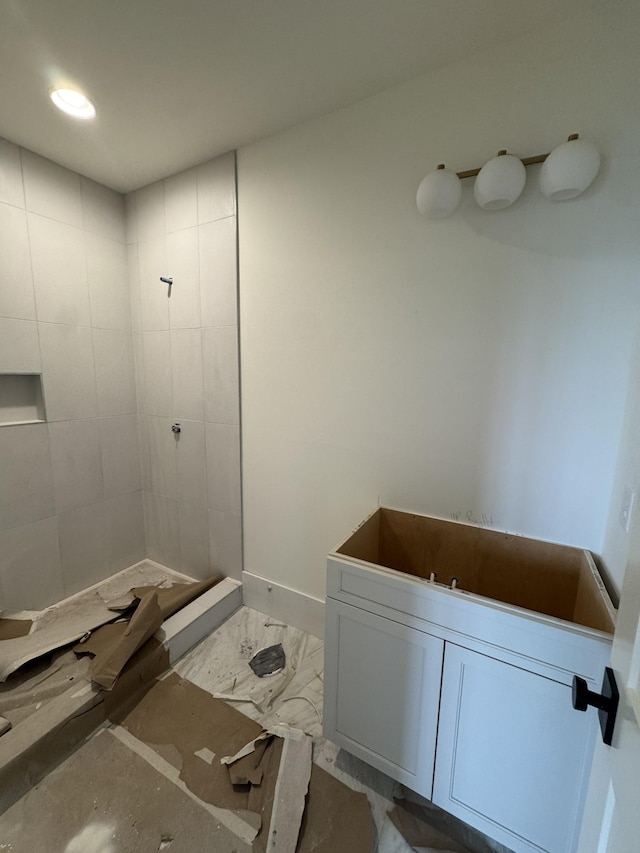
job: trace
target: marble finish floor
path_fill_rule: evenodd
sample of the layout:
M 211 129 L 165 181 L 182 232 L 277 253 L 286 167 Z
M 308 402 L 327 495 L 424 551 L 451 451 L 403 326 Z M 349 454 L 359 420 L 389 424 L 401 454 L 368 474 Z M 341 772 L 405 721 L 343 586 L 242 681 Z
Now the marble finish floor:
M 412 849 L 386 815 L 394 806 L 393 796 L 403 796 L 404 789 L 391 778 L 337 747 L 322 736 L 324 645 L 322 640 L 247 607 L 242 607 L 219 628 L 183 657 L 174 667 L 179 674 L 267 727 L 277 723 L 285 723 L 302 729 L 314 738 L 313 762 L 354 790 L 364 792 L 369 800 L 378 835 L 377 853 L 411 853 Z M 472 853 L 510 853 L 507 849 L 482 835 L 436 807 L 427 805 L 435 828 L 449 835 Z M 281 642 L 287 657 L 287 665 L 282 673 L 263 678 L 256 677 L 248 664 L 256 651 Z
M 183 657 L 174 667 L 180 675 L 216 696 L 222 698 L 238 710 L 267 727 L 277 723 L 285 723 L 303 730 L 314 738 L 313 761 L 352 789 L 367 793 L 378 834 L 377 853 L 411 853 L 411 849 L 387 817 L 387 811 L 393 807 L 393 794 L 401 792 L 400 786 L 388 777 L 355 758 L 344 753 L 322 736 L 324 645 L 323 641 L 247 607 L 242 607 L 217 631 L 213 633 Z M 287 665 L 282 673 L 263 678 L 256 677 L 249 666 L 249 660 L 261 649 L 281 642 L 287 658 Z M 290 678 L 292 668 L 296 673 Z
M 0 817 L 0 850 L 15 853 L 44 849 L 64 853 L 153 853 L 161 849 L 199 853 L 239 853 L 252 848 L 241 842 L 228 818 L 234 813 L 209 807 L 182 786 L 168 764 L 130 736 L 124 740 L 119 727 L 109 726 L 92 737 Z M 313 737 L 313 761 L 350 788 L 367 794 L 377 832 L 376 853 L 408 853 L 412 850 L 386 815 L 394 807 L 393 797 L 404 793 L 395 781 L 339 749 L 322 736 L 323 665 L 323 641 L 244 606 L 183 657 L 172 670 L 267 727 L 281 722 L 300 728 Z M 506 853 L 503 849 L 433 806 L 433 826 L 455 839 L 457 844 L 424 848 L 424 853 L 458 850 L 461 843 L 472 853 Z M 248 665 L 256 651 L 281 642 L 287 659 L 283 672 L 259 679 Z M 153 564 L 140 568 L 140 576 L 120 578 L 99 594 L 115 598 L 135 584 L 177 579 L 160 574 Z
M 206 638 L 173 666 L 177 673 L 218 698 L 222 698 L 238 710 L 267 727 L 282 722 L 299 728 L 318 739 L 322 733 L 322 720 L 324 646 L 323 641 L 243 606 L 216 631 Z M 279 674 L 258 678 L 248 664 L 257 651 L 279 643 L 283 645 L 286 657 L 286 668 Z

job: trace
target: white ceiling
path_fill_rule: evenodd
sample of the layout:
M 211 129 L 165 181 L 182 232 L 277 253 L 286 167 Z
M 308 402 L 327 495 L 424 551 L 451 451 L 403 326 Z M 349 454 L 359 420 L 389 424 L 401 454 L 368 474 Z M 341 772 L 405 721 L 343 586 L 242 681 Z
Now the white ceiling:
M 0 135 L 120 191 L 128 191 L 305 120 L 336 109 L 436 67 L 586 9 L 587 0 L 295 0 L 0 0 Z M 93 122 L 77 122 L 58 112 L 48 100 L 48 89 L 63 84 L 79 86 L 94 100 L 99 114 Z

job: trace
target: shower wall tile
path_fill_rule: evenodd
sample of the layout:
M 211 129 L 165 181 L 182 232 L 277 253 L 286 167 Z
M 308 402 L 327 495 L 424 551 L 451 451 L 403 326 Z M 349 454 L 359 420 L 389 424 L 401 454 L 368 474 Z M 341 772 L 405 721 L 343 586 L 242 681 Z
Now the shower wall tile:
M 41 609 L 61 599 L 64 595 L 64 587 L 59 549 L 57 517 L 50 517 L 0 533 L 0 553 L 2 557 L 0 564 L 1 585 L 4 595 L 3 606 L 9 609 L 19 609 L 36 610 Z
M 205 366 L 204 385 L 205 421 L 232 424 L 239 424 L 239 378 L 238 329 L 234 325 L 217 328 L 203 329 L 203 361 Z
M 99 421 L 95 419 L 68 421 L 49 424 L 49 436 L 50 440 L 56 512 L 60 513 L 82 506 L 102 501 L 104 496 L 104 483 Z
M 180 501 L 186 501 L 203 507 L 207 507 L 207 474 L 205 461 L 205 423 L 195 421 L 181 421 L 181 432 L 175 444 L 176 454 L 177 482 L 177 496 Z
M 221 572 L 226 576 L 242 581 L 242 526 L 241 517 L 233 514 L 208 510 L 210 550 L 212 569 Z
M 138 491 L 142 488 L 140 450 L 137 415 L 123 415 L 118 417 L 103 418 L 99 419 L 100 440 L 104 481 L 104 498 L 109 499 Z
M 237 326 L 235 159 L 233 153 L 129 194 L 127 198 L 38 156 L 0 140 L 0 231 L 7 239 L 0 242 L 0 319 L 0 343 L 0 369 L 42 371 L 49 424 L 0 430 L 0 531 L 12 534 L 7 549 L 0 539 L 0 585 L 25 607 L 41 607 L 148 556 L 198 577 L 210 575 L 213 554 L 221 570 L 239 577 L 241 565 Z M 178 441 L 170 429 L 176 419 L 183 425 Z M 161 275 L 175 278 L 171 291 L 159 281 Z M 45 567 L 46 580 L 40 584 L 34 565 Z M 204 425 L 205 415 L 216 422 Z
M 141 325 L 143 331 L 162 330 L 169 330 L 169 313 L 170 291 L 168 286 L 160 281 L 160 277 L 172 277 L 166 262 L 166 239 L 164 235 L 152 239 L 138 242 L 139 283 L 140 287 Z
M 41 323 L 39 330 L 42 361 L 45 402 L 48 420 L 55 421 L 96 417 L 98 412 L 96 390 L 92 335 L 92 330 L 86 327 L 59 325 Z
M 83 231 L 75 227 L 30 213 L 28 220 L 33 275 L 38 321 L 83 325 L 89 325 L 91 321 Z
M 123 243 L 94 234 L 85 234 L 86 263 L 91 313 L 91 325 L 95 328 L 126 330 L 131 328 L 131 309 L 128 279 L 127 250 Z
M 137 239 L 142 242 L 165 235 L 164 186 L 162 180 L 154 183 L 135 191 L 135 195 L 137 230 Z
M 0 241 L 0 316 L 27 319 L 35 319 L 36 315 L 29 245 L 26 213 L 22 210 L 5 203 L 0 203 L 0 233 L 3 237 Z M 2 171 L 0 167 L 0 182 L 2 179 Z
M 173 416 L 172 387 L 171 339 L 169 331 L 158 331 L 142 333 L 143 358 L 142 369 L 142 405 L 141 412 L 161 416 Z
M 200 284 L 202 326 L 207 327 L 233 325 L 237 325 L 237 297 L 236 220 L 234 216 L 226 219 L 199 225 Z
M 207 423 L 206 428 L 206 446 L 208 493 L 208 507 L 212 510 L 240 515 L 241 511 L 240 482 L 238 473 L 240 469 L 240 444 L 239 427 L 230 425 Z
M 168 418 L 155 417 L 142 415 L 140 419 L 140 432 L 142 451 L 142 467 L 143 489 L 173 499 L 177 498 L 177 476 L 176 437 L 171 429 L 173 421 Z
M 151 457 L 149 451 L 149 424 L 150 416 L 140 413 L 138 415 L 138 439 L 140 450 L 140 464 L 141 488 L 150 492 L 151 474 Z
M 108 574 L 110 549 L 109 530 L 109 520 L 106 503 L 102 502 L 87 506 L 83 506 L 58 516 L 60 551 L 65 596 L 71 595 L 105 578 Z
M 0 318 L 0 373 L 40 373 L 41 364 L 37 322 L 32 321 Z
M 147 557 L 169 567 L 180 567 L 180 534 L 178 502 L 163 496 L 145 491 L 143 495 Z
M 31 153 L 0 139 L 0 372 L 42 372 L 48 424 L 0 428 L 0 584 L 5 605 L 32 609 L 45 606 L 145 557 L 132 312 L 140 329 L 140 295 L 137 245 L 128 250 L 123 241 L 137 229 L 137 217 L 131 217 L 134 231 L 126 232 L 124 196 Z M 142 195 L 142 225 L 147 234 L 157 231 L 164 251 L 164 208 L 155 213 L 146 203 L 163 196 L 163 183 Z M 170 353 L 167 294 L 160 303 Z M 131 196 L 127 208 L 136 213 L 136 198 Z M 171 366 L 165 384 L 171 398 Z M 173 484 L 176 490 L 175 451 L 172 447 L 174 466 Z
M 20 150 L 18 146 L 0 138 L 0 201 L 17 207 L 24 208 L 24 196 L 20 155 Z
M 197 168 L 191 168 L 165 179 L 164 184 L 165 225 L 167 234 L 175 231 L 197 225 L 198 219 Z
M 32 152 L 22 149 L 22 165 L 26 202 L 26 209 L 59 222 L 82 228 L 82 205 L 79 175 L 59 165 Z
M 46 424 L 35 424 L 0 428 L 0 530 L 26 524 L 53 515 L 55 510 L 53 481 L 48 430 Z
M 227 154 L 197 166 L 198 213 L 198 220 L 200 224 L 235 215 L 236 209 L 235 153 L 232 151 Z
M 177 419 L 204 420 L 202 331 L 199 329 L 171 331 L 171 351 L 173 386 L 173 414 Z
M 139 270 L 138 249 L 137 242 L 126 246 L 127 279 L 129 290 L 131 321 L 131 325 L 134 332 L 142 332 L 141 309 L 141 295 Z
M 106 502 L 106 508 L 109 537 L 108 575 L 113 574 L 144 559 L 145 553 L 144 521 L 142 491 L 137 491 Z
M 134 244 L 129 250 L 130 283 L 135 331 L 134 346 L 140 417 L 140 433 L 147 555 L 199 578 L 211 573 L 211 550 L 214 542 L 219 562 L 240 577 L 241 565 L 238 332 L 237 327 L 237 258 L 235 157 L 233 153 L 163 180 L 163 192 L 159 183 L 130 194 L 126 200 L 128 224 L 127 239 Z M 173 278 L 171 290 L 159 285 L 160 275 Z M 181 435 L 174 437 L 170 428 L 175 421 L 181 423 Z M 140 322 L 136 323 L 138 285 Z
M 81 188 L 83 227 L 85 231 L 113 240 L 124 243 L 126 238 L 125 229 L 125 217 L 124 198 L 121 194 L 85 177 L 81 177 Z
M 127 244 L 135 244 L 138 240 L 137 213 L 137 205 L 136 192 L 132 191 L 124 196 L 125 214 L 125 237 Z
M 109 416 L 136 413 L 137 407 L 133 342 L 133 335 L 129 332 L 93 329 L 93 339 L 99 416 Z
M 179 516 L 181 557 L 180 570 L 196 579 L 206 579 L 212 575 L 208 525 L 208 514 L 206 508 L 199 505 L 180 501 L 179 506 Z
M 199 328 L 201 324 L 199 269 L 198 227 L 191 227 L 167 235 L 167 272 L 174 280 L 169 300 L 170 325 L 172 329 Z
M 132 334 L 135 371 L 136 391 L 138 414 L 144 411 L 144 355 L 143 336 L 139 333 Z

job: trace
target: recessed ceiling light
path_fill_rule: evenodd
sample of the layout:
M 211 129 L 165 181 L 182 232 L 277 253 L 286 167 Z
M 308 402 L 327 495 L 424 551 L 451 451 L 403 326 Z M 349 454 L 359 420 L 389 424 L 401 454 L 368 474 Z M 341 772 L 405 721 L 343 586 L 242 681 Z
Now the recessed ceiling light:
M 83 94 L 75 90 L 64 88 L 51 90 L 50 95 L 51 99 L 58 108 L 71 116 L 82 119 L 92 119 L 96 114 L 96 110 L 92 102 Z

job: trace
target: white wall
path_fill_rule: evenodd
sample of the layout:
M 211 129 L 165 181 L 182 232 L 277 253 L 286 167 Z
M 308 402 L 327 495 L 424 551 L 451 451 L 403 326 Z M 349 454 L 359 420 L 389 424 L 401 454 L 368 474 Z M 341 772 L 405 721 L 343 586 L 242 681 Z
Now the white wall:
M 609 511 L 622 496 L 612 492 L 639 300 L 637 280 L 640 107 L 637 66 L 640 17 L 636 4 L 608 4 L 607 15 L 589 15 L 449 66 L 346 109 L 238 151 L 245 570 L 312 595 L 324 595 L 324 554 L 379 503 L 447 517 L 453 513 L 488 519 L 498 528 L 601 550 Z M 603 168 L 594 186 L 578 200 L 552 205 L 539 195 L 533 168 L 523 198 L 509 211 L 485 214 L 474 205 L 469 181 L 461 207 L 449 221 L 431 222 L 420 218 L 413 202 L 419 180 L 441 160 L 455 170 L 479 166 L 504 146 L 522 157 L 548 151 L 574 131 L 594 141 L 604 154 Z M 608 569 L 618 583 L 623 569 L 615 555 Z
M 627 488 L 636 494 L 635 505 L 636 515 L 640 504 L 640 327 L 639 325 L 631 361 L 630 378 L 625 411 L 625 417 L 614 480 L 613 497 L 609 510 L 602 552 L 603 560 L 607 566 L 615 567 L 618 587 L 622 586 L 622 577 L 628 558 L 630 539 L 630 533 L 621 522 L 620 516 L 623 496 Z

